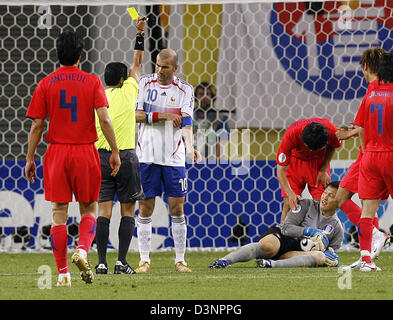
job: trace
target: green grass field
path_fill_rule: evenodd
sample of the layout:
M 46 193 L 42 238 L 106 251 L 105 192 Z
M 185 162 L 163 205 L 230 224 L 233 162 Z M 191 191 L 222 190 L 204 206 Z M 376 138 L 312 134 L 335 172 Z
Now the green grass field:
M 110 273 L 106 275 L 97 275 L 94 283 L 89 285 L 82 282 L 75 266 L 71 264 L 72 288 L 55 288 L 57 274 L 52 253 L 0 254 L 0 300 L 7 300 L 119 300 L 267 300 L 293 300 L 341 300 L 364 299 L 389 300 L 393 299 L 393 252 L 383 252 L 376 262 L 383 271 L 363 273 L 359 271 L 353 271 L 349 274 L 340 274 L 337 268 L 319 268 L 259 269 L 255 267 L 255 261 L 236 264 L 226 269 L 208 269 L 208 264 L 213 260 L 222 256 L 224 252 L 187 252 L 187 262 L 194 272 L 187 274 L 179 274 L 174 271 L 173 260 L 174 254 L 170 252 L 151 253 L 152 269 L 149 274 L 113 275 L 113 264 L 116 259 L 116 253 L 108 253 Z M 52 289 L 40 289 L 38 285 L 41 274 L 37 269 L 42 265 L 48 265 L 52 273 Z M 340 252 L 341 265 L 348 265 L 357 259 L 359 255 L 357 252 Z M 347 275 L 346 286 L 350 275 L 351 289 L 339 289 L 340 277 Z M 135 253 L 129 253 L 129 263 L 135 267 L 139 256 Z M 97 262 L 97 253 L 90 253 L 89 258 L 94 266 Z

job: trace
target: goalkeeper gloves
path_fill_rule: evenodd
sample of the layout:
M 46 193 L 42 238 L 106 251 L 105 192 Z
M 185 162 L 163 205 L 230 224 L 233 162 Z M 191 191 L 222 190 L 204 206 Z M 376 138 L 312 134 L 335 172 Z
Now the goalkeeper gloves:
M 315 243 L 315 246 L 313 250 L 320 251 L 325 251 L 329 244 L 329 242 L 328 238 L 321 229 L 310 227 L 306 227 L 303 232 L 303 235 L 309 238 Z
M 322 233 L 323 235 L 323 231 L 321 229 L 310 227 L 305 227 L 305 229 L 303 231 L 303 235 L 307 237 L 312 237 L 317 233 Z
M 330 250 L 327 250 L 324 252 L 325 256 L 325 265 L 329 267 L 335 267 L 339 265 L 339 257 L 335 252 Z

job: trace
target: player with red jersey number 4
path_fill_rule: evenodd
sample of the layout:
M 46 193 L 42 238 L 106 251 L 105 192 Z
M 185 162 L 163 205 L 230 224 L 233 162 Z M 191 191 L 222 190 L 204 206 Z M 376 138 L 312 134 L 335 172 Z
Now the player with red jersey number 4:
M 96 224 L 96 204 L 99 194 L 101 179 L 101 171 L 99 155 L 94 143 L 97 139 L 94 110 L 97 112 L 101 128 L 111 148 L 112 152 L 109 162 L 112 168 L 112 175 L 116 175 L 120 167 L 121 163 L 113 127 L 107 111 L 108 103 L 102 83 L 97 76 L 84 72 L 78 68 L 80 62 L 83 45 L 82 39 L 72 30 L 65 30 L 58 38 L 56 44 L 60 68 L 40 81 L 35 90 L 27 111 L 26 116 L 33 119 L 28 141 L 28 148 L 25 171 L 27 179 L 32 183 L 37 176 L 34 155 L 43 132 L 45 118 L 49 116 L 49 128 L 45 140 L 50 143 L 44 157 L 44 185 L 45 199 L 52 202 L 52 225 L 50 233 L 50 239 L 55 260 L 59 274 L 56 286 L 71 286 L 71 277 L 68 269 L 67 252 L 67 246 L 68 238 L 66 225 L 68 217 L 68 207 L 73 195 L 79 203 L 81 219 L 79 226 L 79 240 L 77 249 L 72 257 L 72 261 L 78 268 L 83 281 L 87 283 L 93 283 L 94 277 L 87 255 L 95 236 Z

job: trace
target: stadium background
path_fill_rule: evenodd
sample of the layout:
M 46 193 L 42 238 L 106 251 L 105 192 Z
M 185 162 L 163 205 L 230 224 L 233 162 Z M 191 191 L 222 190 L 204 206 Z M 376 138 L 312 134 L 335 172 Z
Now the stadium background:
M 149 16 L 143 73 L 150 73 L 157 50 L 168 45 L 179 53 L 180 67 L 178 74 L 195 86 L 204 80 L 216 86 L 215 121 L 223 122 L 229 131 L 225 139 L 221 139 L 217 132 L 211 130 L 195 136 L 215 135 L 224 150 L 218 159 L 205 155 L 207 160 L 200 164 L 189 167 L 188 176 L 189 191 L 185 208 L 188 224 L 188 247 L 193 249 L 233 247 L 256 240 L 267 227 L 279 222 L 282 203 L 278 181 L 275 177 L 275 155 L 286 127 L 300 118 L 317 117 L 328 118 L 338 126 L 347 125 L 353 120 L 367 87 L 358 64 L 361 54 L 365 48 L 379 46 L 391 52 L 393 44 L 392 27 L 392 0 L 373 1 L 277 3 L 268 2 L 232 3 L 224 1 L 204 4 L 186 4 L 182 1 L 165 6 L 153 1 L 147 7 L 143 1 L 136 2 L 135 7 L 140 14 Z M 130 5 L 124 1 L 113 1 L 111 5 L 101 1 L 69 1 L 44 3 L 33 5 L 26 0 L 0 4 L 0 59 L 1 63 L 0 84 L 1 135 L 0 154 L 0 247 L 2 251 L 38 250 L 49 246 L 47 237 L 50 220 L 51 205 L 43 199 L 42 160 L 47 144 L 43 141 L 40 145 L 37 154 L 39 181 L 29 186 L 23 172 L 30 121 L 24 117 L 37 82 L 56 69 L 55 38 L 66 27 L 73 27 L 85 37 L 85 49 L 81 69 L 102 76 L 106 63 L 119 60 L 130 65 L 135 31 L 134 25 L 126 10 Z M 173 246 L 170 231 L 170 220 L 165 201 L 159 200 L 153 218 L 153 249 L 163 250 Z M 332 179 L 340 179 L 358 152 L 356 139 L 345 142 L 335 156 L 332 166 Z M 379 209 L 380 227 L 388 232 L 392 225 L 393 210 L 390 197 Z M 70 247 L 77 242 L 78 206 L 72 202 L 69 214 Z M 116 248 L 118 215 L 114 214 L 111 225 L 110 243 Z M 349 235 L 353 232 L 353 227 L 340 210 L 339 215 Z M 136 250 L 136 236 L 130 250 Z

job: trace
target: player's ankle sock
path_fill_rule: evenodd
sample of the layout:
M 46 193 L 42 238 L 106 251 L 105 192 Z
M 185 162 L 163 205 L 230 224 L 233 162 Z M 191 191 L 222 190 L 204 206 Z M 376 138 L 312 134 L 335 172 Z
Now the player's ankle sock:
M 69 273 L 68 267 L 67 252 L 67 246 L 68 240 L 67 229 L 66 225 L 58 225 L 52 227 L 50 231 L 50 238 L 52 249 L 54 256 L 56 265 L 59 273 Z
M 375 228 L 379 230 L 379 219 L 377 215 L 373 220 L 373 224 Z
M 360 253 L 361 253 L 361 257 L 362 261 L 369 263 L 372 263 L 371 255 L 369 251 L 365 250 L 361 250 Z
M 349 199 L 343 203 L 340 209 L 345 213 L 349 221 L 350 220 L 356 227 L 359 223 L 360 217 L 361 217 L 361 213 L 362 211 L 360 207 L 351 200 Z
M 107 218 L 102 216 L 97 217 L 96 239 L 98 258 L 98 264 L 103 264 L 107 265 L 106 256 L 107 252 L 107 248 L 109 236 L 110 219 Z
M 152 222 L 151 217 L 142 217 L 138 216 L 137 221 L 137 226 L 138 246 L 140 254 L 140 260 L 142 261 L 146 261 L 150 264 L 149 252 L 150 254 L 151 248 L 152 225 Z
M 370 254 L 371 250 L 372 234 L 374 227 L 372 218 L 361 218 L 359 222 L 358 229 L 358 235 L 359 241 L 360 251 L 362 255 L 362 261 L 371 262 Z M 368 252 L 368 255 L 365 253 Z
M 78 245 L 77 249 L 82 249 L 88 252 L 95 237 L 96 231 L 96 219 L 94 216 L 90 215 L 87 214 L 82 217 L 79 226 L 79 238 Z
M 317 261 L 317 257 L 313 255 L 298 255 L 300 256 L 295 256 L 287 259 L 279 260 L 272 260 L 271 262 L 271 266 L 274 267 L 281 267 L 285 268 L 292 267 L 315 267 L 318 265 Z
M 171 216 L 172 220 L 172 224 L 171 229 L 174 242 L 174 244 L 176 255 L 175 263 L 179 262 L 180 261 L 184 261 L 184 256 L 186 249 L 186 242 L 187 228 L 184 215 L 180 215 L 182 216 Z
M 127 216 L 123 216 L 121 219 L 118 231 L 119 244 L 118 253 L 118 261 L 121 261 L 123 265 L 127 263 L 126 258 L 130 243 L 134 232 L 135 226 L 135 221 L 134 217 Z
M 245 262 L 250 261 L 250 260 L 262 257 L 263 255 L 262 245 L 258 242 L 253 243 L 247 244 L 221 258 L 223 260 L 228 260 L 231 262 L 229 263 Z

